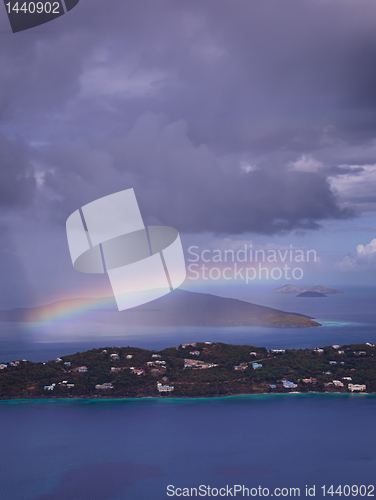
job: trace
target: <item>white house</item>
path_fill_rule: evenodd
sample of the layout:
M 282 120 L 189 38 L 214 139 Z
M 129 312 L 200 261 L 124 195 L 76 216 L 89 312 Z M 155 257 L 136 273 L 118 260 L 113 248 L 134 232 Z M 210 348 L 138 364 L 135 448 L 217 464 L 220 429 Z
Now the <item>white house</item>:
M 46 386 L 44 386 L 44 390 L 48 390 L 53 391 L 56 385 L 54 382 L 53 384 Z
M 112 383 L 105 383 L 101 384 L 97 384 L 95 387 L 95 389 L 99 389 L 100 390 L 104 389 L 104 390 L 108 389 L 112 389 L 113 388 Z
M 166 385 L 168 384 L 164 385 L 159 382 L 157 384 L 158 391 L 161 392 L 172 392 L 174 390 L 174 386 Z
M 291 388 L 296 388 L 298 387 L 297 384 L 294 383 L 289 381 L 284 381 L 283 383 L 283 387 L 286 388 L 290 389 Z
M 362 384 L 348 384 L 348 388 L 351 392 L 356 391 L 362 391 L 366 390 L 366 385 Z
M 343 387 L 344 385 L 341 381 L 337 380 L 333 380 L 333 384 L 338 387 Z

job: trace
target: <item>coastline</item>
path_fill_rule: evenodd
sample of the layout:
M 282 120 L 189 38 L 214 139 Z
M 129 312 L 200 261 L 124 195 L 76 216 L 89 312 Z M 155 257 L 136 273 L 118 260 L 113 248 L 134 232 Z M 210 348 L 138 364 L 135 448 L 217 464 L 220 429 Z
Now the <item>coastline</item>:
M 179 396 L 171 397 L 173 396 L 158 397 L 152 396 L 134 397 L 120 398 L 102 397 L 94 398 L 85 396 L 68 398 L 53 397 L 47 398 L 22 398 L 4 399 L 0 400 L 0 405 L 3 403 L 7 404 L 12 403 L 42 403 L 46 402 L 50 403 L 57 402 L 71 402 L 75 403 L 80 402 L 86 403 L 115 402 L 156 402 L 165 401 L 169 402 L 190 401 L 202 401 L 206 400 L 210 401 L 217 400 L 245 399 L 271 397 L 314 397 L 321 396 L 344 397 L 351 398 L 361 396 L 376 397 L 376 392 L 343 393 L 329 392 L 312 392 L 307 393 L 301 392 L 288 392 L 284 393 L 280 392 L 270 393 L 244 394 L 236 394 L 220 396 L 205 396 L 189 397 Z

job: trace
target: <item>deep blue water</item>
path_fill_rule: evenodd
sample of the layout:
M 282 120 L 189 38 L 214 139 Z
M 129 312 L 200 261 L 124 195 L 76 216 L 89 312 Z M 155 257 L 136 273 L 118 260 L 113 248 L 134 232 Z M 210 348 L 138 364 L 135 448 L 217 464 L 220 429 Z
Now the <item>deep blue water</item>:
M 0 402 L 0 500 L 141 500 L 175 498 L 167 496 L 167 486 L 197 488 L 201 485 L 209 485 L 214 488 L 237 485 L 268 488 L 301 488 L 301 496 L 305 498 L 305 486 L 316 486 L 316 497 L 321 498 L 321 486 L 376 483 L 376 395 L 308 395 L 290 394 L 200 399 L 156 399 L 97 401 L 89 400 L 23 401 Z M 3 325 L 0 343 L 0 362 L 18 358 L 44 360 L 97 346 L 112 345 L 133 345 L 150 348 L 161 348 L 187 341 L 203 340 L 245 343 L 272 348 L 285 347 L 310 347 L 336 343 L 369 342 L 376 343 L 376 324 L 375 291 L 370 289 L 352 289 L 345 295 L 310 300 L 272 294 L 248 300 L 286 310 L 297 311 L 313 316 L 326 325 L 321 328 L 297 329 L 257 328 L 128 330 L 77 320 L 73 323 L 53 324 L 42 330 L 20 333 L 18 325 Z
M 0 495 L 1 500 L 42 500 L 167 499 L 166 486 L 185 487 L 240 485 L 273 489 L 277 487 L 299 487 L 303 497 L 305 485 L 316 486 L 316 497 L 321 498 L 320 489 L 321 485 L 370 484 L 375 481 L 376 462 L 375 431 L 376 397 L 372 395 L 291 395 L 244 396 L 195 400 L 172 400 L 102 401 L 0 402 L 0 440 L 1 444 Z

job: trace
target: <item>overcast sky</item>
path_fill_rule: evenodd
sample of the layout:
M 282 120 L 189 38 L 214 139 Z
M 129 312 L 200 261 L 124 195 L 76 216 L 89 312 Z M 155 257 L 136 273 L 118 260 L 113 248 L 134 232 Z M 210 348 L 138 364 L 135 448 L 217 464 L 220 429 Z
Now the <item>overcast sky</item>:
M 186 245 L 247 238 L 261 245 L 295 245 L 319 248 L 334 279 L 352 284 L 357 272 L 373 283 L 376 265 L 375 218 L 376 202 L 376 3 L 372 0 L 168 0 L 114 1 L 83 0 L 68 14 L 43 26 L 12 35 L 4 8 L 0 13 L 0 165 L 1 309 L 18 301 L 35 303 L 99 283 L 98 277 L 80 275 L 72 269 L 65 234 L 65 220 L 74 210 L 95 199 L 133 186 L 146 223 L 172 225 L 179 230 Z

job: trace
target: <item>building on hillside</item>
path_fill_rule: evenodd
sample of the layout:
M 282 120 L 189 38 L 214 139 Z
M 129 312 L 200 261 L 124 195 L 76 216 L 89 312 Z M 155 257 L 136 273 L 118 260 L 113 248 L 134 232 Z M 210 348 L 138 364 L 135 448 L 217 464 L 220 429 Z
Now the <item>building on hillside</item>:
M 248 365 L 247 363 L 240 363 L 240 365 L 238 365 L 234 366 L 234 370 L 236 371 L 240 371 L 245 370 L 247 369 Z
M 100 390 L 104 390 L 111 389 L 113 388 L 112 383 L 104 383 L 102 384 L 97 384 L 95 387 L 95 389 Z
M 358 391 L 365 391 L 366 389 L 366 385 L 364 384 L 348 384 L 348 388 L 351 392 Z
M 304 379 L 301 380 L 305 383 L 317 384 L 315 383 L 317 383 L 317 379 L 312 377 Z
M 219 365 L 211 363 L 207 363 L 198 360 L 184 359 L 184 368 L 185 368 L 206 369 L 218 366 Z
M 289 381 L 283 381 L 283 387 L 289 389 L 293 388 L 297 388 L 298 387 L 297 384 L 294 383 Z
M 81 373 L 84 373 L 88 371 L 87 367 L 85 366 L 81 366 L 77 368 L 77 371 Z
M 157 388 L 159 392 L 172 392 L 174 390 L 174 386 L 166 384 L 161 384 L 159 381 L 157 384 Z
M 259 363 L 255 362 L 252 363 L 252 368 L 255 369 L 263 368 L 262 367 L 263 365 Z
M 333 384 L 337 387 L 344 387 L 344 385 L 341 381 L 337 380 L 333 380 Z
M 56 385 L 55 383 L 54 383 L 50 385 L 44 386 L 44 390 L 46 390 L 53 391 Z
M 133 368 L 131 368 L 132 373 L 137 374 L 135 375 L 140 376 L 145 375 L 145 370 L 141 369 Z

